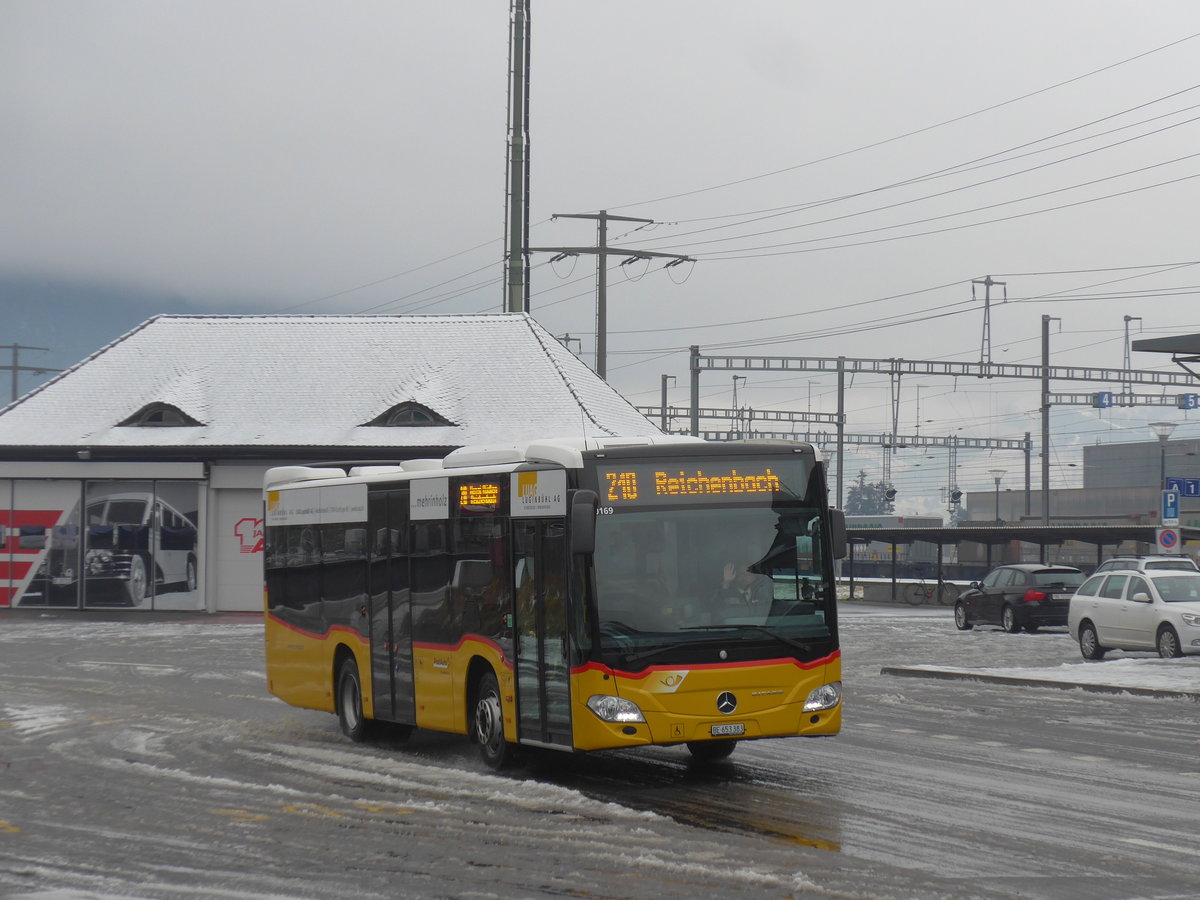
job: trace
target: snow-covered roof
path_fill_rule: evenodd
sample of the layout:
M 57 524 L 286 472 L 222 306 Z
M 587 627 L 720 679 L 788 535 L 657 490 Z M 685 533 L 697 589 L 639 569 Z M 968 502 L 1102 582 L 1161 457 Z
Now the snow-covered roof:
M 238 447 L 265 448 L 445 447 L 524 440 L 545 435 L 653 435 L 662 433 L 527 314 L 459 316 L 211 315 L 162 315 L 151 319 L 0 411 L 0 447 L 172 448 Z M 146 408 L 167 405 L 202 424 L 179 426 L 120 425 Z M 406 403 L 446 424 L 385 426 L 367 424 Z

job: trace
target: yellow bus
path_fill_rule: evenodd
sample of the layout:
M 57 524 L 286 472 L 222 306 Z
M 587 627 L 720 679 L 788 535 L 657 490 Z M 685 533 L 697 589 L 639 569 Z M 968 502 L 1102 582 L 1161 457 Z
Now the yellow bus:
M 380 723 L 469 735 L 493 769 L 508 766 L 523 746 L 575 751 L 683 744 L 699 759 L 723 759 L 741 739 L 836 735 L 841 721 L 840 660 L 833 561 L 845 554 L 845 517 L 828 506 L 825 469 L 809 444 L 777 441 L 712 442 L 665 436 L 653 438 L 557 439 L 511 446 L 458 448 L 443 459 L 380 465 L 271 468 L 264 478 L 266 672 L 271 692 L 292 705 L 335 713 L 346 736 L 361 741 Z

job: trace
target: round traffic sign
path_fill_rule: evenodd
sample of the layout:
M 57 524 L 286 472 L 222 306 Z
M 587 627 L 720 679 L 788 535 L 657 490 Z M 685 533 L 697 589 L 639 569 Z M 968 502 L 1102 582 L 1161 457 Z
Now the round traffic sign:
M 1166 550 L 1174 550 L 1178 547 L 1180 538 L 1178 530 L 1173 528 L 1163 528 L 1158 530 L 1158 544 L 1161 549 Z

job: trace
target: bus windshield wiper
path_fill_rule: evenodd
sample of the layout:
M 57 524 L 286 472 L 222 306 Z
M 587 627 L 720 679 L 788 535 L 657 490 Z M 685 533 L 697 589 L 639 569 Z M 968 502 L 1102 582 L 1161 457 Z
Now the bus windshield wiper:
M 625 664 L 630 665 L 638 663 L 650 658 L 666 650 L 679 645 L 676 643 L 668 643 L 666 644 L 660 644 L 636 653 L 632 653 L 624 655 Z
M 719 631 L 746 629 L 752 629 L 768 636 L 788 646 L 806 653 L 810 653 L 812 649 L 812 643 L 803 643 L 775 632 L 762 625 L 746 624 L 737 624 L 735 625 L 714 625 L 686 626 L 680 630 Z
M 686 625 L 679 631 L 736 631 L 740 629 L 753 629 L 793 649 L 805 654 L 812 654 L 812 644 L 799 642 L 790 637 L 778 634 L 763 625 Z M 674 650 L 684 647 L 696 647 L 700 641 L 674 641 L 670 643 L 662 643 L 655 647 L 650 647 L 639 652 L 625 655 L 625 665 L 633 665 L 670 650 Z

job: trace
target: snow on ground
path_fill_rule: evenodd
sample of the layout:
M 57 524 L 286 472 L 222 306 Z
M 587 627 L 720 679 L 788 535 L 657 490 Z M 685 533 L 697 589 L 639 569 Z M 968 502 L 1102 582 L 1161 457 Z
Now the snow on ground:
M 925 672 L 931 677 L 958 677 L 1081 686 L 1086 688 L 1188 694 L 1200 699 L 1200 655 L 1164 660 L 1151 651 L 1143 653 L 1111 651 L 1103 661 L 1086 661 L 1065 628 L 1044 629 L 1037 634 L 1008 634 L 985 625 L 964 633 L 954 628 L 952 610 L 946 607 L 898 607 L 892 604 L 840 603 L 840 616 L 844 624 L 843 646 L 852 644 L 856 623 L 888 627 L 920 634 L 918 659 L 900 658 L 879 660 L 889 674 L 917 675 Z
M 1085 662 L 1065 629 L 1044 629 L 1038 635 L 1008 634 L 985 626 L 963 633 L 954 628 L 951 608 L 934 606 L 912 607 L 844 600 L 840 605 L 845 653 L 860 656 L 853 644 L 856 623 L 911 636 L 912 655 L 877 660 L 882 667 L 902 667 L 905 674 L 928 673 L 930 677 L 965 677 L 1031 680 L 1056 684 L 1193 694 L 1200 700 L 1200 655 L 1165 661 L 1152 653 L 1111 653 L 1104 661 Z M 83 645 L 108 644 L 127 639 L 173 639 L 186 632 L 190 640 L 222 640 L 230 628 L 262 630 L 261 621 L 246 617 L 235 621 L 141 622 L 100 622 L 83 620 L 0 620 L 0 643 L 34 638 L 78 639 Z M 117 663 L 74 659 L 74 665 L 112 666 Z
M 1064 663 L 1056 667 L 1039 668 L 1021 667 L 1004 668 L 1000 667 L 975 669 L 929 665 L 905 666 L 907 672 L 920 672 L 939 673 L 991 679 L 1020 679 L 1024 681 L 1142 691 L 1188 694 L 1200 700 L 1200 658 L 1186 658 L 1170 660 L 1158 659 L 1125 658 L 1087 664 Z

